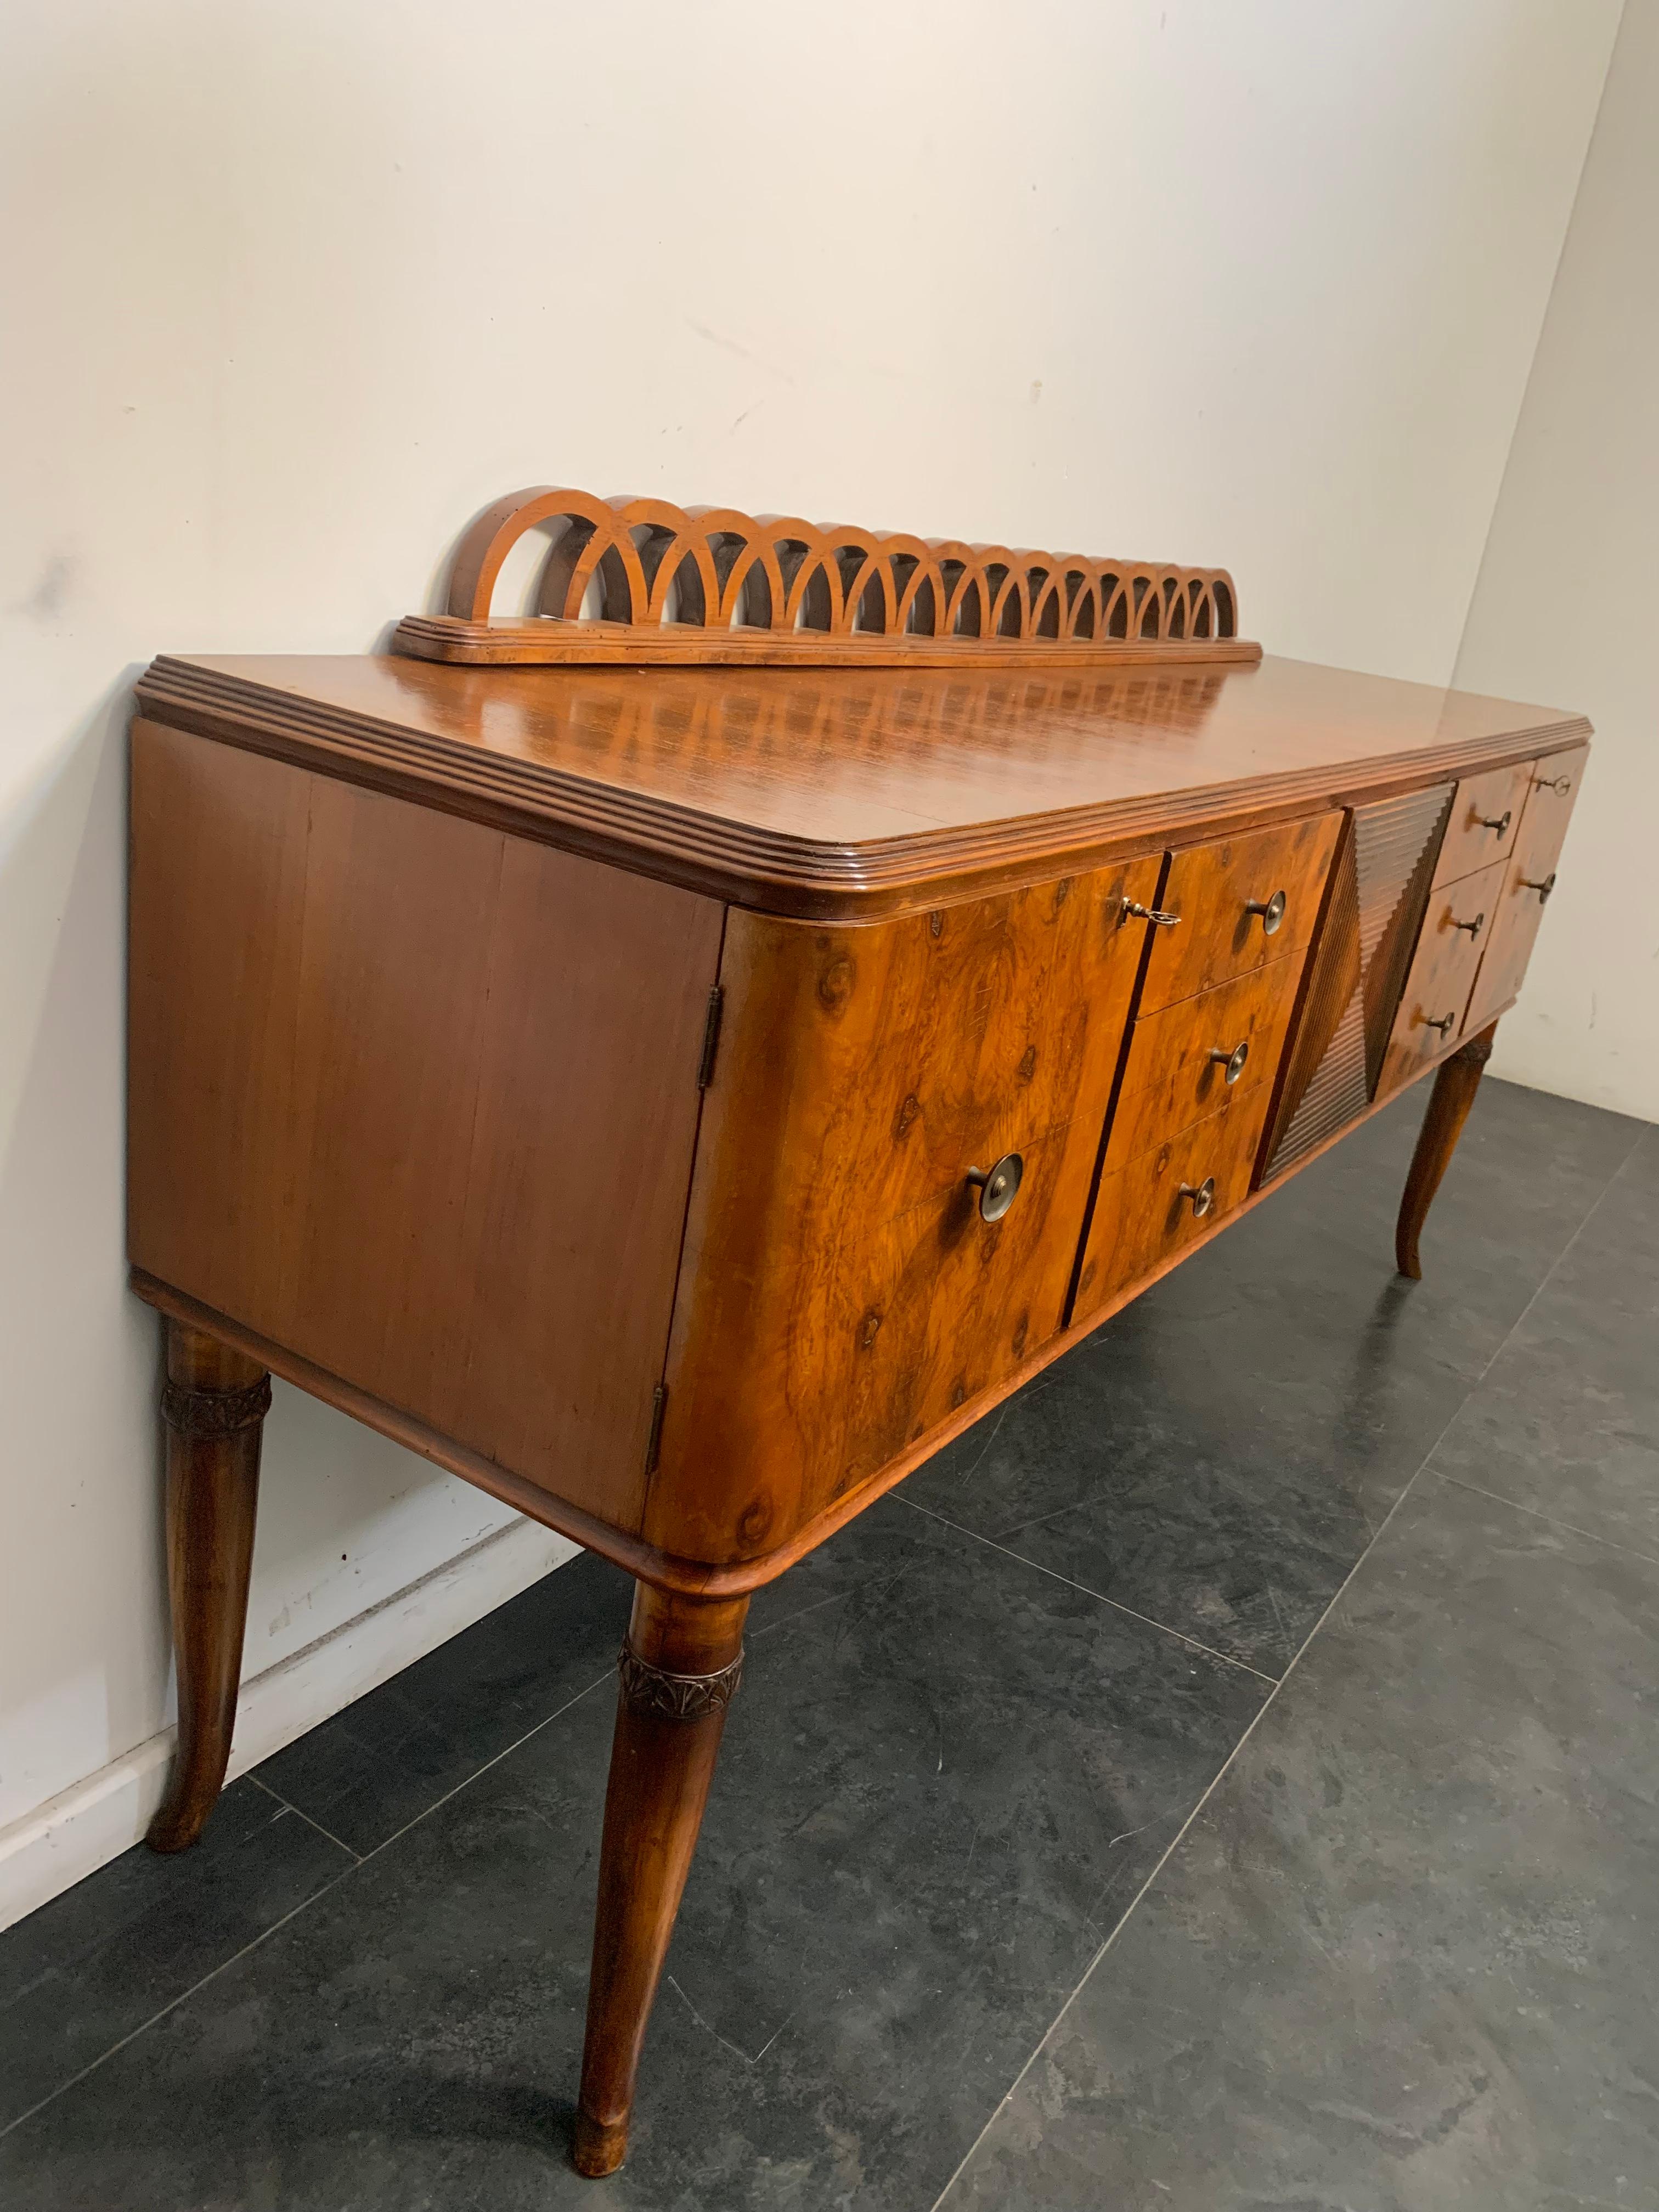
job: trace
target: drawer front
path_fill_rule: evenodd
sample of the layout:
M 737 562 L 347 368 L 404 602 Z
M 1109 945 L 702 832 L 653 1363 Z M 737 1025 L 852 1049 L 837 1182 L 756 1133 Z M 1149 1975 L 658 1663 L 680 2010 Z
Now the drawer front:
M 1185 1131 L 1102 1177 L 1092 1215 L 1072 1318 L 1082 1321 L 1120 1291 L 1153 1272 L 1236 1209 L 1249 1194 L 1253 1170 L 1272 1090 L 1264 1083 Z M 1209 1184 L 1207 1207 L 1199 1211 Z
M 1121 1165 L 1272 1079 L 1277 1067 L 1294 1004 L 1303 962 L 1292 955 L 1137 1021 L 1108 1146 L 1108 1168 Z
M 1472 990 L 1491 930 L 1498 915 L 1508 863 L 1501 862 L 1431 892 L 1402 998 L 1394 1022 L 1378 1090 L 1379 1096 L 1399 1087 L 1455 1042 L 1462 1031 Z
M 1125 898 L 1152 903 L 1163 861 L 1154 854 L 1109 870 L 887 922 L 820 927 L 733 910 L 721 959 L 723 1021 L 699 1139 L 665 1381 L 668 1392 L 644 1533 L 666 1550 L 719 1563 L 763 1554 L 1013 1370 L 1060 1326 L 1146 933 L 1121 925 Z M 1008 1212 L 990 1221 L 969 1175 L 1012 1152 L 1024 1159 L 1023 1181 Z
M 1468 1012 L 1465 1028 L 1471 1032 L 1482 1027 L 1518 994 L 1553 884 L 1556 868 L 1588 754 L 1586 746 L 1568 753 L 1547 757 L 1534 764 L 1520 834 L 1510 861 Z
M 1180 916 L 1175 925 L 1155 927 L 1141 1002 L 1142 1012 L 1152 1012 L 1305 948 L 1313 934 L 1342 818 L 1338 809 L 1297 822 L 1174 852 L 1160 903 L 1161 911 Z M 1277 901 L 1283 912 L 1269 912 Z
M 1437 889 L 1509 856 L 1515 846 L 1531 785 L 1533 764 L 1528 763 L 1463 780 L 1455 788 L 1452 805 L 1433 879 L 1433 888 Z

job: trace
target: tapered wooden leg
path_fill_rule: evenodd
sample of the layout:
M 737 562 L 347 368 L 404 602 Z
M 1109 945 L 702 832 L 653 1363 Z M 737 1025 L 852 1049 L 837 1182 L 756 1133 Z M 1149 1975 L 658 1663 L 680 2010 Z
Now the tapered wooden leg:
M 229 1754 L 240 1669 L 256 1514 L 261 1425 L 270 1400 L 269 1376 L 256 1362 L 205 1333 L 170 1320 L 166 1323 L 167 1372 L 161 1405 L 166 1426 L 167 1550 L 179 1709 L 179 1741 L 167 1795 L 148 1831 L 147 1842 L 159 1852 L 178 1851 L 196 1841 L 221 1790 Z
M 697 1838 L 729 1703 L 741 1675 L 742 1629 L 749 1600 L 697 1601 L 641 1585 L 637 1585 L 628 1637 L 619 1663 L 620 1692 L 608 1784 L 584 2057 L 573 2156 L 579 2172 L 597 2178 L 623 2165 L 641 2046 Z
M 1414 1280 L 1422 1279 L 1418 1240 L 1431 1204 L 1452 1157 L 1491 1053 L 1496 1028 L 1495 1022 L 1468 1042 L 1439 1066 L 1406 1183 L 1396 1227 L 1396 1258 L 1399 1273 Z

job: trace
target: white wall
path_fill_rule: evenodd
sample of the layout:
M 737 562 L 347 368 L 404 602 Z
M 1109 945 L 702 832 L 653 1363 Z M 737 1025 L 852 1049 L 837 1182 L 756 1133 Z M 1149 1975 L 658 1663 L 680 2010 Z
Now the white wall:
M 122 743 L 126 684 L 155 650 L 364 649 L 429 595 L 445 547 L 489 496 L 542 479 L 1023 542 L 1230 563 L 1249 630 L 1278 650 L 1444 681 L 1450 671 L 1616 27 L 1617 0 L 1079 0 L 1012 9 L 985 0 L 855 0 L 832 16 L 770 4 L 568 6 L 554 0 L 65 1 L 6 11 L 0 97 L 9 322 L 0 809 L 0 1820 L 74 1785 L 164 1724 L 167 1682 L 153 1407 L 155 1326 L 123 1291 L 120 1198 Z M 499 1508 L 288 1391 L 270 1421 L 247 1666 L 264 1667 L 446 1559 L 501 1520 Z
M 1523 1082 L 1659 1121 L 1659 878 L 1650 836 L 1659 802 L 1659 0 L 1629 0 L 1457 663 L 1458 683 L 1583 708 L 1598 733 L 1524 998 L 1498 1030 L 1492 1068 Z

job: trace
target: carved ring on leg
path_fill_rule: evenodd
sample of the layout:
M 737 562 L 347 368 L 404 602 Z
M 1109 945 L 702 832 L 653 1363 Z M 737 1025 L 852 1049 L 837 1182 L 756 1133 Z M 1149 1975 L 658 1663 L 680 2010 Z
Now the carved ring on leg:
M 246 1388 L 229 1389 L 198 1389 L 179 1386 L 169 1381 L 163 1384 L 160 1401 L 161 1414 L 168 1428 L 183 1437 L 222 1438 L 260 1425 L 272 1401 L 269 1374 Z
M 743 1667 L 742 1651 L 728 1666 L 708 1674 L 680 1674 L 653 1666 L 641 1659 L 624 1644 L 618 1656 L 619 1694 L 632 1711 L 666 1719 L 694 1720 L 723 1712 L 739 1686 Z
M 1455 1151 L 1492 1050 L 1496 1023 L 1470 1039 L 1441 1064 L 1416 1145 L 1397 1220 L 1395 1245 L 1398 1272 L 1414 1281 L 1422 1279 L 1419 1240 L 1430 1206 Z

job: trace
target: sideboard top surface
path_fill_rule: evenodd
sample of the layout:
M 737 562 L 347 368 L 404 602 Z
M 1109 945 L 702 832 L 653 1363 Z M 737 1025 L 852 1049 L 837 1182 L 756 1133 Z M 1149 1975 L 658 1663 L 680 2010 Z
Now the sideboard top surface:
M 161 658 L 139 684 L 145 714 L 463 812 L 757 908 L 823 917 L 873 915 L 1181 837 L 1223 832 L 1243 820 L 1364 796 L 1580 742 L 1590 733 L 1582 715 L 1268 656 L 1257 665 L 1047 672 L 466 667 L 368 655 Z

